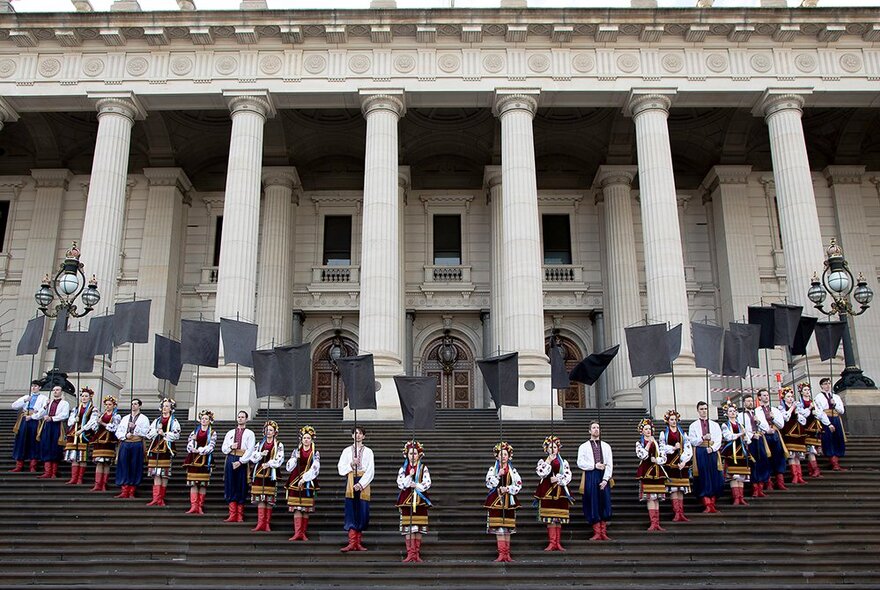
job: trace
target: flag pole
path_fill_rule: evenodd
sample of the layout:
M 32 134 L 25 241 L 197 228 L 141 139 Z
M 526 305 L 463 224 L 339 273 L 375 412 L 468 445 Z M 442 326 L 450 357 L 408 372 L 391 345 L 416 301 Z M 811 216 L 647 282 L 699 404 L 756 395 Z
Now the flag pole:
M 130 342 L 129 370 L 129 375 L 130 379 L 129 406 L 133 401 L 133 392 L 134 370 L 134 342 Z M 137 292 L 133 293 L 133 297 L 132 302 L 136 301 L 136 293 Z
M 196 418 L 198 414 L 198 398 L 200 382 L 200 365 L 196 364 L 196 379 L 194 401 L 194 405 L 193 414 Z M 202 311 L 199 314 L 199 321 L 202 321 L 203 317 Z

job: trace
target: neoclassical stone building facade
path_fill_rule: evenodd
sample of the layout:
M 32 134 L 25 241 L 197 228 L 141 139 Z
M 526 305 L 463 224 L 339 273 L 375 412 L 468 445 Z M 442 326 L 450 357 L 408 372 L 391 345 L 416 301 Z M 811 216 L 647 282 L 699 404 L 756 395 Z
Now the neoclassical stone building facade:
M 302 400 L 313 407 L 341 407 L 343 391 L 328 356 L 332 345 L 375 354 L 380 417 L 395 414 L 394 374 L 437 374 L 442 407 L 482 407 L 490 405 L 474 361 L 497 352 L 519 351 L 521 408 L 504 410 L 509 417 L 546 417 L 551 396 L 545 347 L 552 333 L 559 336 L 570 361 L 623 340 L 623 328 L 647 320 L 671 323 L 741 321 L 749 304 L 786 300 L 805 305 L 810 276 L 822 268 L 824 242 L 838 236 L 854 269 L 875 283 L 880 245 L 880 48 L 880 11 L 873 9 L 629 9 L 607 10 L 496 9 L 129 12 L 131 1 L 111 13 L 0 14 L 0 200 L 3 232 L 0 259 L 0 376 L 6 398 L 23 391 L 31 375 L 31 357 L 15 357 L 15 346 L 34 310 L 33 293 L 73 240 L 80 242 L 87 273 L 96 275 L 109 312 L 117 301 L 151 298 L 151 331 L 179 337 L 179 319 L 238 318 L 258 323 L 260 346 L 309 340 L 313 347 L 313 391 Z M 625 346 L 597 388 L 560 391 L 556 403 L 569 407 L 646 405 L 647 383 L 630 378 Z M 118 348 L 104 375 L 107 388 L 129 387 L 146 398 L 157 392 L 150 344 Z M 687 329 L 676 368 L 677 402 L 689 408 L 706 394 L 705 374 L 695 368 Z M 853 323 L 860 364 L 869 375 L 880 376 L 879 315 L 869 312 Z M 199 404 L 229 412 L 234 369 L 200 370 Z M 672 404 L 671 382 L 658 378 L 651 386 L 652 406 Z M 173 394 L 186 404 L 195 396 L 190 368 Z M 790 360 L 777 351 L 760 373 L 788 372 Z M 35 358 L 37 370 L 52 367 L 51 350 Z M 252 389 L 243 370 L 239 390 Z M 715 389 L 732 385 L 713 378 Z

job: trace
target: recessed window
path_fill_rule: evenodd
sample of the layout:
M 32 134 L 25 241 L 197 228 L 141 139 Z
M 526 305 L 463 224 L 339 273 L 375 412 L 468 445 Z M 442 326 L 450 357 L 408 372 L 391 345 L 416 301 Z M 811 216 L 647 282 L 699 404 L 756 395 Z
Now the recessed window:
M 568 215 L 543 215 L 542 220 L 544 264 L 572 264 L 570 223 Z
M 325 216 L 324 221 L 324 235 L 323 266 L 351 266 L 351 242 L 352 216 Z
M 219 267 L 221 246 L 221 242 L 223 223 L 223 215 L 216 216 L 215 225 L 213 260 L 213 266 Z
M 433 229 L 434 265 L 453 265 L 457 266 L 462 264 L 461 233 L 461 215 L 433 215 Z

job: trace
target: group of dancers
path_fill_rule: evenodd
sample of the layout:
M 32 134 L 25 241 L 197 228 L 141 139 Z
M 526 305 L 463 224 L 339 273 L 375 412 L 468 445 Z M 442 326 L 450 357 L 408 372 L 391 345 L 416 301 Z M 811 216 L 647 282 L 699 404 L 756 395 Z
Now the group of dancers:
M 707 513 L 713 513 L 727 478 L 735 505 L 745 505 L 744 484 L 751 482 L 753 498 L 763 496 L 765 490 L 785 490 L 784 473 L 789 465 L 792 483 L 804 483 L 800 461 L 807 459 L 810 477 L 822 477 L 816 458 L 821 451 L 838 471 L 845 452 L 844 405 L 827 378 L 820 381 L 822 393 L 813 401 L 808 383 L 799 384 L 800 402 L 789 387 L 781 389 L 779 407 L 771 407 L 768 389 L 758 390 L 758 403 L 751 394 L 744 394 L 742 411 L 730 402 L 725 404 L 726 420 L 720 424 L 708 418 L 708 405 L 701 401 L 697 407 L 699 417 L 684 434 L 677 411 L 669 410 L 664 417 L 666 427 L 656 439 L 651 419 L 641 421 L 636 446 L 639 498 L 647 504 L 651 531 L 661 531 L 659 503 L 670 495 L 675 521 L 686 521 L 683 497 L 693 491 L 701 500 Z M 12 403 L 19 412 L 15 425 L 14 472 L 36 472 L 39 461 L 43 463 L 42 478 L 55 478 L 62 459 L 71 465 L 70 485 L 82 484 L 89 461 L 95 464 L 94 492 L 106 491 L 112 462 L 116 464 L 117 498 L 134 498 L 145 472 L 153 479 L 151 506 L 165 506 L 166 492 L 182 429 L 172 399 L 162 399 L 159 416 L 151 421 L 141 412 L 142 400 L 133 398 L 129 414 L 121 417 L 115 397 L 106 395 L 97 408 L 91 388 L 82 388 L 76 408 L 71 408 L 60 385 L 53 386 L 49 397 L 42 393 L 43 381 L 32 381 L 31 392 Z M 290 541 L 306 541 L 310 515 L 315 512 L 321 466 L 314 427 L 304 425 L 299 431 L 299 444 L 287 457 L 275 420 L 265 422 L 260 440 L 248 426 L 249 413 L 242 410 L 222 441 L 224 493 L 229 512 L 225 522 L 244 522 L 244 508 L 249 502 L 257 508 L 256 532 L 268 532 L 281 485 L 294 528 Z M 409 439 L 402 448 L 403 460 L 397 477 L 400 532 L 408 552 L 403 562 L 420 563 L 422 537 L 428 530 L 431 476 L 424 459 L 425 449 L 419 441 Z M 612 516 L 613 458 L 611 446 L 601 439 L 600 423 L 590 423 L 590 438 L 578 448 L 577 467 L 582 472 L 578 490 L 585 519 L 593 527 L 592 541 L 610 540 L 606 530 Z M 497 539 L 497 562 L 509 562 L 523 480 L 512 463 L 514 448 L 505 441 L 494 446 L 494 462 L 486 473 L 486 531 Z M 566 551 L 561 544 L 562 526 L 570 522 L 572 467 L 561 455 L 562 441 L 552 434 L 542 442 L 545 455 L 534 468 L 539 482 L 533 494 L 539 520 L 546 525 L 548 536 L 546 551 Z M 348 531 L 348 543 L 340 551 L 366 551 L 361 538 L 369 523 L 371 486 L 375 473 L 373 451 L 364 444 L 366 429 L 357 425 L 351 432 L 352 444 L 343 449 L 336 469 L 345 482 L 344 530 Z M 190 494 L 190 514 L 204 515 L 205 496 L 214 470 L 217 435 L 211 410 L 200 411 L 197 424 L 187 438 L 183 463 Z

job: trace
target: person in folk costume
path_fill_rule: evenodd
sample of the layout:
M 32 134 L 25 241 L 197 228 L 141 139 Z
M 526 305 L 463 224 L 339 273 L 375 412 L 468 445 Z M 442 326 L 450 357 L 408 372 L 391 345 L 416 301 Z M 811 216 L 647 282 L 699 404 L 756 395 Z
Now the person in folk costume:
M 116 434 L 117 430 L 122 418 L 117 410 L 117 401 L 115 397 L 108 395 L 102 400 L 104 411 L 98 414 L 96 421 L 96 427 L 91 446 L 91 453 L 92 459 L 95 464 L 95 484 L 91 491 L 98 492 L 107 490 L 106 486 L 109 479 L 110 466 L 116 457 L 118 440 Z
M 688 437 L 679 429 L 680 414 L 673 409 L 669 409 L 664 415 L 664 421 L 667 426 L 660 434 L 659 441 L 660 448 L 666 455 L 666 463 L 664 468 L 666 472 L 666 491 L 670 495 L 674 515 L 673 522 L 685 522 L 689 521 L 684 512 L 684 495 L 691 492 L 689 464 L 693 456 L 693 448 Z
M 590 424 L 590 440 L 579 446 L 577 465 L 583 472 L 580 487 L 580 491 L 583 496 L 582 500 L 583 512 L 587 521 L 592 527 L 594 534 L 590 540 L 611 540 L 607 535 L 607 524 L 612 517 L 611 488 L 613 484 L 613 457 L 611 448 L 609 444 L 601 440 L 601 428 L 599 423 L 595 421 Z
M 822 433 L 821 444 L 823 455 L 829 459 L 833 471 L 841 471 L 840 458 L 846 455 L 846 437 L 842 417 L 845 413 L 844 404 L 840 396 L 832 391 L 832 380 L 826 376 L 820 380 L 820 393 L 815 400 L 815 406 L 829 419 L 829 424 Z
M 650 523 L 647 532 L 657 532 L 666 531 L 660 525 L 660 516 L 659 503 L 665 498 L 667 474 L 663 467 L 666 462 L 666 455 L 658 441 L 654 438 L 653 429 L 653 421 L 649 418 L 645 418 L 637 425 L 640 436 L 636 442 L 635 453 L 640 462 L 637 468 L 636 477 L 639 481 L 639 500 L 646 502 Z
M 116 436 L 120 441 L 116 468 L 115 483 L 123 489 L 115 498 L 135 498 L 135 493 L 143 478 L 145 452 L 144 439 L 150 434 L 150 422 L 146 416 L 140 412 L 142 401 L 134 397 L 131 402 L 131 413 L 121 420 L 116 430 Z
M 204 514 L 204 504 L 213 466 L 213 453 L 215 448 L 217 435 L 213 427 L 214 415 L 212 411 L 206 409 L 199 412 L 199 425 L 190 433 L 187 443 L 187 455 L 184 461 L 184 467 L 186 468 L 187 484 L 190 488 L 190 508 L 187 514 Z
M 348 544 L 339 550 L 343 552 L 368 550 L 362 545 L 362 533 L 369 525 L 371 491 L 370 484 L 374 477 L 375 471 L 373 451 L 363 443 L 366 433 L 364 427 L 358 426 L 352 429 L 353 445 L 346 447 L 343 451 L 337 465 L 339 475 L 346 478 L 345 502 L 344 507 L 344 529 L 348 531 Z
M 700 498 L 704 506 L 704 513 L 717 513 L 716 501 L 718 496 L 723 492 L 724 480 L 720 456 L 717 454 L 722 444 L 722 433 L 720 425 L 715 421 L 708 418 L 709 408 L 707 402 L 701 401 L 697 403 L 698 419 L 692 422 L 689 427 L 688 436 L 692 445 L 695 449 L 695 458 L 692 468 L 695 495 Z
M 249 462 L 243 461 L 243 457 L 251 452 L 256 442 L 254 432 L 246 427 L 249 417 L 248 411 L 240 410 L 237 415 L 237 426 L 226 433 L 222 446 L 222 451 L 226 456 L 224 471 L 224 497 L 230 511 L 224 522 L 244 522 L 244 510 L 248 495 L 249 471 Z
M 769 452 L 769 466 L 770 476 L 767 482 L 766 490 L 769 491 L 775 488 L 779 490 L 787 490 L 784 481 L 784 475 L 787 469 L 787 460 L 789 453 L 785 447 L 781 432 L 785 421 L 781 409 L 771 406 L 769 389 L 763 388 L 758 390 L 759 405 L 756 414 L 760 420 L 765 433 L 765 439 Z
M 148 436 L 150 442 L 146 456 L 148 475 L 153 477 L 153 498 L 147 505 L 164 507 L 168 483 L 172 470 L 172 461 L 176 453 L 175 442 L 179 439 L 181 427 L 174 413 L 177 404 L 173 399 L 165 398 L 160 402 L 161 415 L 152 422 Z
M 536 473 L 540 480 L 534 495 L 539 507 L 539 520 L 547 525 L 548 544 L 544 551 L 566 551 L 561 544 L 561 537 L 562 525 L 568 523 L 570 519 L 570 507 L 574 502 L 568 488 L 572 478 L 572 472 L 568 461 L 561 457 L 560 452 L 562 445 L 560 438 L 552 435 L 545 438 L 543 442 L 543 450 L 547 456 L 539 460 L 536 467 Z
M 309 515 L 315 511 L 316 497 L 319 486 L 317 478 L 320 472 L 320 455 L 315 446 L 316 430 L 307 424 L 300 429 L 300 444 L 292 453 L 287 463 L 286 468 L 290 475 L 285 486 L 289 511 L 293 513 L 293 522 L 294 534 L 288 541 L 308 541 L 307 532 L 309 519 Z
M 65 450 L 65 460 L 71 464 L 71 476 L 66 485 L 77 485 L 82 484 L 89 456 L 89 446 L 91 435 L 97 428 L 97 409 L 93 404 L 94 391 L 88 387 L 82 387 L 80 394 L 79 408 L 75 411 L 70 413 L 67 423 Z
M 823 431 L 831 425 L 829 418 L 819 408 L 813 399 L 810 385 L 806 381 L 797 385 L 801 398 L 798 404 L 805 414 L 807 422 L 804 427 L 806 448 L 806 456 L 808 464 L 808 476 L 815 478 L 823 478 L 817 460 L 817 448 L 821 448 Z
M 397 485 L 400 490 L 396 504 L 400 513 L 400 525 L 399 530 L 404 537 L 407 550 L 407 555 L 402 562 L 422 562 L 420 555 L 422 536 L 428 532 L 428 509 L 433 506 L 427 493 L 431 486 L 431 477 L 427 466 L 423 463 L 424 449 L 418 441 L 412 440 L 404 444 L 403 453 L 405 460 L 398 472 L 397 479 Z
M 66 421 L 70 414 L 69 403 L 63 399 L 63 388 L 59 385 L 55 385 L 52 389 L 52 396 L 48 403 L 35 417 L 39 422 L 36 437 L 39 442 L 41 459 L 44 463 L 44 473 L 38 478 L 57 478 L 58 464 L 63 456 L 66 433 L 66 429 L 62 428 L 62 423 Z
M 789 466 L 792 476 L 791 484 L 805 484 L 806 482 L 803 478 L 801 462 L 806 451 L 806 434 L 804 430 L 807 421 L 806 417 L 809 412 L 798 406 L 795 401 L 793 389 L 789 387 L 785 387 L 780 390 L 780 399 L 779 408 L 783 417 L 783 425 L 781 430 L 784 446 L 788 452 Z
M 769 428 L 763 415 L 756 413 L 754 396 L 750 393 L 745 393 L 743 397 L 743 411 L 738 416 L 739 423 L 744 425 L 752 433 L 748 444 L 748 453 L 752 460 L 750 478 L 752 485 L 752 497 L 765 497 L 763 490 L 770 477 L 770 450 L 766 438 Z
M 511 562 L 510 545 L 511 535 L 516 532 L 516 510 L 521 506 L 516 497 L 522 486 L 522 480 L 512 463 L 513 446 L 503 441 L 495 445 L 494 449 L 495 463 L 487 472 L 485 480 L 486 486 L 490 491 L 483 505 L 487 512 L 487 533 L 495 535 L 498 555 L 495 562 Z
M 48 397 L 40 392 L 44 382 L 40 380 L 33 380 L 31 384 L 29 393 L 22 396 L 12 403 L 12 409 L 19 410 L 13 431 L 14 436 L 13 457 L 16 466 L 9 472 L 22 472 L 25 462 L 29 462 L 29 472 L 36 472 L 38 460 L 40 456 L 38 443 L 36 439 L 36 434 L 39 421 L 34 417 L 48 404 Z
M 276 501 L 278 470 L 284 463 L 284 446 L 277 438 L 279 431 L 277 422 L 270 420 L 264 424 L 262 440 L 240 458 L 243 463 L 252 463 L 251 488 L 251 502 L 257 505 L 258 513 L 258 522 L 251 532 L 271 532 L 270 524 L 272 514 Z
M 747 423 L 739 423 L 736 405 L 728 399 L 723 408 L 727 416 L 727 421 L 722 424 L 722 435 L 725 442 L 720 452 L 724 464 L 725 474 L 730 480 L 731 494 L 733 498 L 732 505 L 749 505 L 744 498 L 744 484 L 750 481 L 751 465 L 751 458 L 747 447 L 752 439 L 752 431 Z

